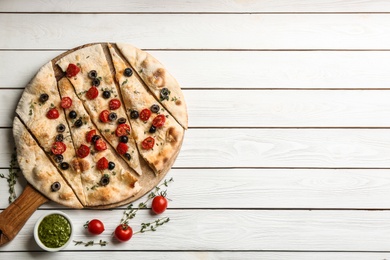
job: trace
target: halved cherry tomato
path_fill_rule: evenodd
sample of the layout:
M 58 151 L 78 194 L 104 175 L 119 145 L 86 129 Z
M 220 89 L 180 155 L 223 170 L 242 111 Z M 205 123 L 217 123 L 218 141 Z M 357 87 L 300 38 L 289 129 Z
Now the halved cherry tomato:
M 141 145 L 144 150 L 148 150 L 152 149 L 155 143 L 155 139 L 152 137 L 147 137 L 146 139 L 142 141 Z
M 123 155 L 127 152 L 129 147 L 124 143 L 120 142 L 117 147 L 117 150 L 119 154 Z
M 96 235 L 101 234 L 105 229 L 103 224 L 100 220 L 94 219 L 92 220 L 87 222 L 86 224 L 89 232 Z
M 98 96 L 99 92 L 97 88 L 93 86 L 87 91 L 86 96 L 89 100 L 93 100 L 94 99 Z
M 62 108 L 66 109 L 70 107 L 71 107 L 72 103 L 72 99 L 69 97 L 65 97 L 61 99 L 61 104 L 60 104 Z
M 148 109 L 146 108 L 144 109 L 140 112 L 139 117 L 142 121 L 146 121 L 150 118 L 151 114 L 151 111 Z
M 119 99 L 113 99 L 109 101 L 109 108 L 110 110 L 114 110 L 118 109 L 121 105 L 121 103 Z
M 96 141 L 94 146 L 95 150 L 100 151 L 106 150 L 107 149 L 107 145 L 106 144 L 102 139 L 101 137 L 100 139 L 99 139 Z
M 109 163 L 107 159 L 104 157 L 103 157 L 99 159 L 97 163 L 97 166 L 98 170 L 103 170 L 108 169 L 108 163 Z
M 77 65 L 70 63 L 67 68 L 66 73 L 68 78 L 76 76 L 80 71 L 80 69 Z
M 64 153 L 66 150 L 66 145 L 62 142 L 58 141 L 53 144 L 51 149 L 52 153 L 56 155 Z
M 77 156 L 81 158 L 84 158 L 89 155 L 90 151 L 90 148 L 89 147 L 85 145 L 81 145 L 78 149 L 77 152 Z
M 130 134 L 130 129 L 131 129 L 129 125 L 127 124 L 119 124 L 115 132 L 117 137 L 124 136 Z
M 168 205 L 168 201 L 165 196 L 159 195 L 155 197 L 154 198 L 152 202 L 152 207 L 151 205 L 152 210 L 155 214 L 159 214 L 163 213 L 166 209 Z
M 104 123 L 110 122 L 109 121 L 109 116 L 110 112 L 108 110 L 104 110 L 100 113 L 99 117 L 100 121 Z
M 114 231 L 115 236 L 119 241 L 124 242 L 130 240 L 133 234 L 133 231 L 131 227 L 126 224 L 121 224 L 115 229 L 115 233 Z
M 153 120 L 152 125 L 156 127 L 157 128 L 161 128 L 165 123 L 166 119 L 165 115 L 161 114 L 157 115 Z
M 50 119 L 57 119 L 59 117 L 59 113 L 57 109 L 55 108 L 50 109 L 47 113 L 46 116 L 46 117 Z
M 92 138 L 95 134 L 96 136 L 96 131 L 94 128 L 92 131 L 91 129 L 88 133 L 87 131 L 86 138 L 86 140 L 89 144 L 92 140 Z

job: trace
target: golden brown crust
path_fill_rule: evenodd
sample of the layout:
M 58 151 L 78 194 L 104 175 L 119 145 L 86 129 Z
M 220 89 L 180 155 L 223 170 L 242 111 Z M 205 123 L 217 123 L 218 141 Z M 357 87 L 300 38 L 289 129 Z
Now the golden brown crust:
M 18 140 L 16 143 L 18 163 L 25 177 L 30 184 L 50 199 L 58 203 L 69 207 L 78 208 L 82 208 L 82 205 L 71 188 L 63 178 L 56 168 L 50 161 L 43 150 L 39 146 L 18 118 L 15 117 L 13 127 L 14 138 Z M 51 186 L 54 182 L 60 182 L 61 188 L 57 191 L 52 191 Z
M 124 77 L 123 72 L 126 67 L 125 62 L 121 59 L 112 46 L 109 46 L 110 51 L 115 70 L 116 70 L 116 78 L 120 86 L 120 89 L 127 111 L 135 110 L 140 111 L 145 108 L 149 108 L 154 104 L 159 104 L 162 110 L 158 113 L 166 116 L 166 121 L 163 127 L 157 129 L 155 133 L 151 134 L 149 133 L 149 129 L 151 126 L 151 122 L 156 115 L 157 114 L 152 115 L 148 122 L 143 122 L 139 119 L 133 120 L 135 119 L 130 120 L 136 142 L 140 153 L 155 172 L 157 174 L 161 173 L 170 163 L 176 153 L 180 148 L 180 144 L 184 134 L 184 130 L 168 112 L 164 110 L 161 104 L 149 92 L 138 78 L 134 75 L 130 77 Z M 144 150 L 141 144 L 143 140 L 151 135 L 155 140 L 155 145 L 152 150 Z M 146 60 L 144 60 L 143 66 L 148 66 Z M 157 75 L 159 76 L 163 75 L 162 69 Z
M 117 43 L 119 50 L 130 64 L 137 72 L 154 96 L 161 101 L 162 104 L 175 119 L 186 129 L 188 128 L 188 118 L 186 105 L 183 93 L 182 92 L 180 86 L 176 80 L 165 68 L 161 63 L 150 54 L 135 47 L 129 44 Z M 162 88 L 167 88 L 170 92 L 169 99 L 165 100 L 160 99 L 160 93 Z

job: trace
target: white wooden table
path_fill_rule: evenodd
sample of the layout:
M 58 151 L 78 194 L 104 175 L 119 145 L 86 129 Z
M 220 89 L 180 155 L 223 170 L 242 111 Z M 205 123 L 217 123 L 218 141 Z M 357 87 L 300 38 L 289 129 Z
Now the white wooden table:
M 44 257 L 50 259 L 304 259 L 390 259 L 390 1 L 351 0 L 207 1 L 154 1 L 98 0 L 60 1 L 0 0 L 0 172 L 7 174 L 13 147 L 11 124 L 16 105 L 27 82 L 46 61 L 71 48 L 90 42 L 127 42 L 149 51 L 164 64 L 182 85 L 188 104 L 190 125 L 180 155 L 167 177 L 173 177 L 175 181 L 167 190 L 172 200 L 165 215 L 172 221 L 155 232 L 135 236 L 127 243 L 113 243 L 109 235 L 122 217 L 123 208 L 100 211 L 68 209 L 49 202 L 36 211 L 16 238 L 0 250 L 0 259 L 20 259 Z M 86 247 L 72 244 L 64 251 L 53 254 L 42 252 L 32 238 L 32 228 L 38 217 L 51 209 L 59 209 L 70 215 L 76 227 L 75 240 L 103 239 L 111 243 L 105 247 Z M 106 232 L 94 239 L 83 231 L 82 224 L 93 218 L 99 218 L 106 224 Z M 0 178 L 0 211 L 8 206 L 8 188 L 5 180 Z M 154 219 L 147 210 L 142 210 L 132 223 L 136 228 L 141 222 Z M 16 190 L 19 195 L 26 181 L 20 176 Z

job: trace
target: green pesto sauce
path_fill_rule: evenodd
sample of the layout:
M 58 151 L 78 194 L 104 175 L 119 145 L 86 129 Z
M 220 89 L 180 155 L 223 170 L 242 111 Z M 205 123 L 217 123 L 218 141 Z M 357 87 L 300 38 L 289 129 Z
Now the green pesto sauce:
M 38 228 L 38 235 L 40 240 L 46 247 L 51 248 L 57 248 L 62 246 L 69 240 L 71 232 L 71 228 L 70 224 L 66 218 L 61 215 L 57 214 L 54 214 L 47 216 L 43 219 Z

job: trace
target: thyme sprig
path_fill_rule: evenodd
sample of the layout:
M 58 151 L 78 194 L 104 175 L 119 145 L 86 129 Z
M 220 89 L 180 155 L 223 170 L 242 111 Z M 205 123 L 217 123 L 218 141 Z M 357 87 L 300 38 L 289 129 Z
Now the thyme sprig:
M 158 219 L 153 222 L 147 223 L 142 223 L 141 225 L 141 229 L 138 231 L 133 234 L 141 233 L 144 233 L 148 231 L 152 231 L 152 232 L 156 231 L 157 227 L 161 226 L 170 221 L 170 219 L 169 217 L 166 217 Z
M 13 153 L 11 156 L 10 166 L 8 175 L 7 178 L 4 174 L 0 174 L 0 178 L 6 179 L 8 183 L 9 191 L 9 196 L 8 200 L 10 204 L 16 199 L 15 186 L 18 176 L 19 178 L 19 173 L 20 169 L 18 169 L 17 158 L 16 150 L 15 149 Z
M 93 240 L 85 242 L 83 241 L 78 241 L 74 240 L 72 241 L 76 244 L 74 245 L 84 245 L 86 247 L 95 245 L 106 246 L 108 243 L 109 242 L 101 240 L 98 242 L 94 242 Z
M 129 220 L 133 219 L 136 215 L 139 209 L 147 208 L 147 202 L 148 202 L 152 199 L 160 194 L 164 196 L 166 196 L 166 190 L 161 192 L 161 187 L 163 186 L 168 187 L 169 183 L 173 182 L 173 178 L 168 179 L 170 180 L 164 180 L 164 182 L 157 186 L 155 188 L 152 192 L 148 194 L 146 201 L 139 203 L 137 208 L 133 208 L 133 204 L 130 204 L 126 209 L 120 222 L 120 224 L 128 224 Z

